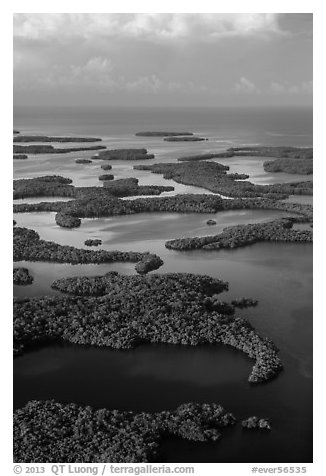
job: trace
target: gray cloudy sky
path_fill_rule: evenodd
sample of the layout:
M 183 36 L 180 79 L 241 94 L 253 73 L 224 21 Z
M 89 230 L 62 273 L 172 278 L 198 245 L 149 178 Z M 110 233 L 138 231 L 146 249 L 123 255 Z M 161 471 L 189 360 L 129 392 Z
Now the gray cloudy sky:
M 312 14 L 306 14 L 133 14 L 22 14 L 14 14 L 14 105 L 36 104 L 57 105 L 108 105 L 179 106 L 276 105 L 312 105 Z

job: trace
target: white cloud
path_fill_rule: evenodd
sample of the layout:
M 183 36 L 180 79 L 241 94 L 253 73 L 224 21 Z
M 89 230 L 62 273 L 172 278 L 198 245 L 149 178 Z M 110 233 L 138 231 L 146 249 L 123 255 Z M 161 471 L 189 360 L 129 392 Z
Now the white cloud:
M 244 77 L 241 77 L 238 83 L 236 83 L 235 88 L 234 88 L 237 93 L 244 94 L 242 93 L 249 94 L 258 94 L 261 92 L 260 91 L 253 82 L 248 79 Z
M 180 39 L 209 41 L 232 36 L 265 35 L 282 33 L 278 23 L 278 14 L 272 13 L 234 13 L 230 14 L 214 13 L 129 13 L 124 14 L 118 13 L 73 13 L 51 13 L 47 14 L 37 13 L 20 13 L 14 15 L 14 36 L 18 38 L 33 39 L 45 39 L 50 38 L 60 41 L 70 37 L 79 37 L 87 39 L 98 37 L 136 37 L 154 40 L 167 40 Z
M 275 95 L 282 95 L 286 94 L 295 95 L 299 95 L 303 94 L 310 95 L 313 93 L 313 81 L 311 80 L 309 81 L 304 81 L 300 83 L 294 84 L 289 84 L 288 82 L 284 83 L 272 82 L 270 85 L 270 92 Z

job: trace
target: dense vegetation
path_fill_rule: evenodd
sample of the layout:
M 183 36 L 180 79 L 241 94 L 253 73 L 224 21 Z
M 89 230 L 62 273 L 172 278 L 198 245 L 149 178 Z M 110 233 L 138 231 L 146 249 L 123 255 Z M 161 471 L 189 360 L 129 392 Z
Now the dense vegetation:
M 66 142 L 98 142 L 103 140 L 101 138 L 81 137 L 70 137 L 48 136 L 42 136 L 33 135 L 29 136 L 25 135 L 19 135 L 21 136 L 14 137 L 13 142 L 61 142 L 59 143 Z
M 245 429 L 254 429 L 271 430 L 271 427 L 270 420 L 265 418 L 258 418 L 256 415 L 242 421 L 242 427 Z
M 271 161 L 264 162 L 263 166 L 265 171 L 275 173 L 279 172 L 283 172 L 291 174 L 309 175 L 313 173 L 313 160 L 309 159 L 300 159 L 284 158 L 280 158 L 275 160 Z
M 169 136 L 171 137 L 166 137 L 163 139 L 164 141 L 173 142 L 191 142 L 208 140 L 208 139 L 200 137 L 194 136 L 186 136 L 182 137 L 178 136 Z
M 215 162 L 203 162 L 163 163 L 148 165 L 138 165 L 133 167 L 138 170 L 148 170 L 154 173 L 163 174 L 164 179 L 172 179 L 179 183 L 205 188 L 215 193 L 230 197 L 236 197 L 240 198 L 245 197 L 249 198 L 258 197 L 275 198 L 280 199 L 292 194 L 312 195 L 312 182 L 300 182 L 265 185 L 257 185 L 247 181 L 238 181 L 239 175 L 231 174 L 227 174 L 228 167 Z
M 166 137 L 185 136 L 192 136 L 193 134 L 194 133 L 186 132 L 172 132 L 152 131 L 146 131 L 144 132 L 139 132 L 135 134 L 136 136 L 151 137 Z
M 261 241 L 274 241 L 297 242 L 312 242 L 312 231 L 308 230 L 309 231 L 292 230 L 293 220 L 289 219 L 282 219 L 264 223 L 231 226 L 226 228 L 219 234 L 214 236 L 210 236 L 189 238 L 185 238 L 167 241 L 165 245 L 168 249 L 179 250 L 190 250 L 194 249 L 217 250 L 224 248 L 236 248 L 246 246 Z
M 98 239 L 89 239 L 85 240 L 84 244 L 87 246 L 98 246 L 102 244 L 102 240 Z
M 32 284 L 33 280 L 33 276 L 30 275 L 28 269 L 23 267 L 13 268 L 13 283 L 16 285 L 25 285 Z
M 28 158 L 29 157 L 25 154 L 13 154 L 13 160 L 24 160 Z
M 85 159 L 79 158 L 81 159 L 77 159 L 74 161 L 78 164 L 87 164 L 92 163 L 92 160 L 90 159 Z
M 33 230 L 19 227 L 13 228 L 14 246 L 14 261 L 40 261 L 55 262 L 77 264 L 87 264 L 92 263 L 97 264 L 101 263 L 124 262 L 142 262 L 144 259 L 144 266 L 136 267 L 136 271 L 140 273 L 148 272 L 148 270 L 156 269 L 164 263 L 160 258 L 153 254 L 147 253 L 98 250 L 97 251 L 81 249 L 71 246 L 62 245 L 52 242 L 40 239 L 38 233 Z
M 13 149 L 14 154 L 58 154 L 71 152 L 88 151 L 98 150 L 107 148 L 104 146 L 79 147 L 61 148 L 56 148 L 51 145 L 20 145 L 14 144 Z
M 151 159 L 155 158 L 153 154 L 148 154 L 147 149 L 143 148 L 137 148 L 133 149 L 108 149 L 99 153 L 99 154 L 92 157 L 93 159 L 114 160 L 142 160 Z
M 218 302 L 216 294 L 227 288 L 227 283 L 205 276 L 186 274 L 177 274 L 155 275 L 146 277 L 124 276 L 109 272 L 104 277 L 90 278 L 85 277 L 57 280 L 52 286 L 57 289 L 76 292 L 77 296 L 28 298 L 14 301 L 14 341 L 15 353 L 21 352 L 26 348 L 50 341 L 62 339 L 74 343 L 125 349 L 131 348 L 142 342 L 191 345 L 210 344 L 226 344 L 240 350 L 256 361 L 248 380 L 254 384 L 275 377 L 282 367 L 276 348 L 270 340 L 260 337 L 246 320 L 228 314 L 222 314 L 223 303 Z M 90 297 L 86 294 L 102 294 L 109 291 L 102 296 Z M 86 251 L 91 254 L 100 252 Z
M 14 180 L 13 185 L 14 190 L 13 199 L 19 199 L 31 197 L 52 196 L 73 197 L 75 193 L 75 188 L 71 185 L 72 181 L 71 179 L 55 175 L 50 176 L 44 176 L 28 179 L 22 179 Z
M 134 412 L 102 409 L 95 410 L 90 407 L 81 407 L 75 404 L 63 404 L 53 401 L 30 401 L 21 409 L 16 410 L 14 414 L 14 462 L 19 463 L 124 463 L 140 463 L 160 461 L 160 441 L 162 436 L 171 435 L 194 441 L 217 441 L 221 436 L 220 430 L 235 423 L 235 418 L 231 413 L 227 413 L 221 405 L 214 403 L 204 404 L 186 403 L 180 405 L 175 411 L 164 411 L 152 414 L 143 412 L 138 414 Z

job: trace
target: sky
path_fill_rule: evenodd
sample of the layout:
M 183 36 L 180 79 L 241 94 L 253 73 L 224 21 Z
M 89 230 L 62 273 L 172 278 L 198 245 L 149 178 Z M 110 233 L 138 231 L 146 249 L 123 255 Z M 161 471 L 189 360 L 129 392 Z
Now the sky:
M 312 105 L 312 45 L 313 21 L 312 14 L 290 13 L 286 14 L 266 13 L 237 14 L 213 13 L 154 13 L 150 14 L 130 13 L 123 14 L 115 13 L 19 13 L 14 15 L 14 71 L 13 75 L 14 91 L 14 105 L 75 106 L 192 106 L 308 106 Z

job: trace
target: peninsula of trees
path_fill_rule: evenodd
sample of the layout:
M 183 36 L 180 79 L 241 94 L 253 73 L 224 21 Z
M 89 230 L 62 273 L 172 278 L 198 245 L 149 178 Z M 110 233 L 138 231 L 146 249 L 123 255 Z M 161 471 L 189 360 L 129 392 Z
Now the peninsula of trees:
M 13 230 L 13 236 L 14 240 L 13 247 L 13 255 L 14 261 L 39 261 L 78 264 L 92 264 L 119 262 L 137 262 L 135 269 L 138 273 L 143 274 L 158 268 L 164 263 L 157 255 L 149 253 L 97 250 L 96 251 L 84 249 L 79 249 L 73 246 L 61 245 L 53 242 L 40 239 L 39 234 L 35 231 L 31 229 L 19 227 L 16 226 Z
M 100 409 L 95 410 L 88 406 L 84 408 L 73 403 L 64 404 L 53 401 L 29 401 L 23 408 L 14 411 L 14 463 L 23 463 L 143 463 L 161 461 L 160 444 L 163 436 L 171 435 L 194 441 L 217 441 L 221 436 L 221 430 L 234 424 L 236 420 L 233 414 L 226 412 L 221 405 L 214 403 L 185 403 L 173 410 L 151 413 Z
M 207 276 L 176 273 L 143 277 L 118 275 L 118 273 L 109 273 L 101 278 L 75 278 L 59 280 L 52 284 L 56 289 L 74 291 L 78 296 L 28 298 L 14 301 L 14 350 L 16 354 L 42 343 L 64 340 L 79 344 L 111 347 L 121 349 L 129 349 L 141 343 L 159 343 L 188 345 L 217 344 L 229 345 L 242 351 L 255 361 L 248 380 L 252 383 L 264 382 L 276 376 L 283 366 L 277 355 L 277 350 L 271 341 L 258 335 L 247 321 L 229 314 L 222 314 L 216 294 L 228 288 L 228 284 Z M 86 294 L 97 294 L 92 297 Z M 92 251 L 87 253 L 102 253 Z

